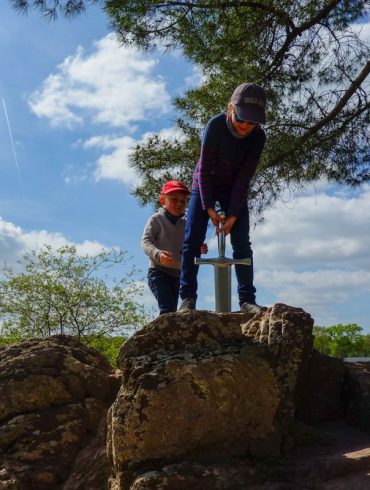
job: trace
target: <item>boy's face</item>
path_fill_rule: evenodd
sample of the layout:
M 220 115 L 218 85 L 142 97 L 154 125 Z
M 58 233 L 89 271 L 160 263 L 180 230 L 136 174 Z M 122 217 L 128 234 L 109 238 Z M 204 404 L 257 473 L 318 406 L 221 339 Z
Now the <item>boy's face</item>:
M 160 203 L 171 215 L 175 216 L 179 216 L 183 214 L 185 210 L 186 205 L 188 196 L 186 192 L 179 191 L 175 191 L 168 194 L 162 195 L 160 197 Z

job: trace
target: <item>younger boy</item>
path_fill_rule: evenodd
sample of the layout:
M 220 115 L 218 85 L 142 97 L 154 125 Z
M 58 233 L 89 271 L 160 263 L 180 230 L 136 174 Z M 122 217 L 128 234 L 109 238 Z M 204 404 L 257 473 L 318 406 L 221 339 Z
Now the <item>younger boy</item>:
M 144 252 L 150 259 L 148 274 L 148 284 L 158 303 L 160 314 L 176 311 L 179 297 L 179 282 L 185 226 L 184 212 L 190 192 L 187 186 L 176 179 L 163 184 L 159 200 L 162 207 L 159 211 L 151 216 L 145 227 L 141 243 Z

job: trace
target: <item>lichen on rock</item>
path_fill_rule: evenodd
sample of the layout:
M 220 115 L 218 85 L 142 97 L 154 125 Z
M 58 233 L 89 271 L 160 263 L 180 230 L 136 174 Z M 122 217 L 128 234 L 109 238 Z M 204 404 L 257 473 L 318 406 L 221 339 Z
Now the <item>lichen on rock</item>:
M 66 480 L 72 478 L 72 467 L 82 448 L 94 439 L 101 419 L 106 417 L 106 412 L 118 388 L 116 379 L 109 364 L 102 355 L 70 337 L 64 336 L 55 336 L 47 338 L 27 340 L 16 344 L 0 347 L 0 489 L 35 490 L 53 490 L 60 487 Z M 104 437 L 103 443 L 104 453 L 100 456 L 105 462 L 105 474 L 107 469 Z M 91 486 L 89 490 L 102 489 L 101 485 L 97 487 Z M 88 488 L 73 486 L 75 490 Z
M 312 318 L 302 310 L 279 305 L 251 318 L 243 313 L 222 314 L 200 311 L 162 315 L 132 336 L 121 348 L 120 365 L 123 375 L 123 384 L 108 416 L 108 446 L 113 472 L 110 488 L 115 488 L 124 475 L 153 461 L 154 469 L 163 461 L 178 461 L 189 458 L 193 460 L 211 460 L 215 458 L 251 455 L 279 455 L 293 414 L 294 387 L 299 371 L 312 345 Z

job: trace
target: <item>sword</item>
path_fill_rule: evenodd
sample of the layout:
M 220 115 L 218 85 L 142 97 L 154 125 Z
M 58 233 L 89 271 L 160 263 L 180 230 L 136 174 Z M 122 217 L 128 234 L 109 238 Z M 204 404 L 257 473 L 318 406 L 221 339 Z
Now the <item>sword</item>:
M 196 257 L 194 260 L 196 265 L 204 265 L 208 264 L 214 266 L 215 294 L 216 312 L 231 312 L 231 265 L 240 265 L 251 266 L 251 258 L 241 259 L 232 259 L 225 257 L 225 243 L 226 239 L 224 231 L 218 234 L 218 247 L 219 257 L 206 259 Z M 222 210 L 218 210 L 218 214 L 223 218 L 225 218 L 225 214 Z

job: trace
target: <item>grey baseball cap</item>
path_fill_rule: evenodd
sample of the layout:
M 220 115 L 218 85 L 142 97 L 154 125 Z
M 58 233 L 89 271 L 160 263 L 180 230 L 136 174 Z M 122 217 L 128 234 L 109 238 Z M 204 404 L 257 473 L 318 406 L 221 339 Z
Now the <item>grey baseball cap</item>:
M 254 83 L 243 83 L 236 88 L 231 98 L 231 102 L 234 106 L 238 117 L 247 121 L 254 121 L 263 124 L 266 122 L 265 110 L 266 100 L 265 90 L 260 86 Z

